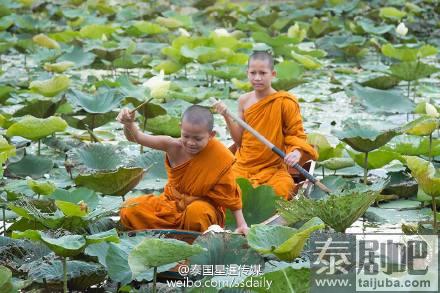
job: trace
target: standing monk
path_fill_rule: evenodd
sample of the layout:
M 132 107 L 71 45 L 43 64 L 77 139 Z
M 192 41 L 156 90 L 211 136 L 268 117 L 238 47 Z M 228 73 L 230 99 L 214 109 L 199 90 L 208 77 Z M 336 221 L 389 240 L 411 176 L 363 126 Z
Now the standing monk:
M 231 168 L 235 159 L 228 149 L 214 137 L 212 113 L 207 109 L 197 105 L 193 105 L 184 112 L 181 121 L 181 138 L 174 138 L 167 136 L 155 136 L 142 133 L 137 127 L 134 121 L 135 114 L 126 109 L 121 110 L 117 118 L 124 126 L 124 133 L 128 140 L 136 142 L 144 146 L 165 151 L 165 164 L 168 176 L 168 181 L 164 188 L 164 192 L 160 196 L 150 195 L 145 195 L 130 199 L 123 203 L 120 213 L 121 222 L 127 228 L 132 230 L 157 228 L 168 229 L 180 229 L 204 232 L 211 225 L 216 224 L 224 227 L 225 215 L 225 208 L 231 209 L 237 223 L 236 232 L 247 233 L 248 228 L 242 213 L 242 207 L 241 192 L 235 181 Z
M 317 159 L 318 154 L 311 145 L 307 143 L 303 127 L 299 105 L 296 97 L 287 92 L 273 89 L 271 83 L 276 74 L 272 57 L 270 53 L 263 51 L 256 51 L 250 57 L 248 63 L 247 76 L 254 90 L 241 96 L 238 101 L 238 116 L 276 146 L 286 153 L 284 161 L 250 133 L 232 120 L 226 113 L 226 106 L 221 102 L 215 105 L 216 111 L 223 115 L 235 144 L 238 148 L 235 154 L 237 160 L 233 167 L 233 171 L 236 177 L 243 177 L 249 179 L 254 186 L 266 184 L 274 188 L 275 193 L 287 199 L 292 198 L 295 185 L 286 165 L 290 165 L 308 159 Z

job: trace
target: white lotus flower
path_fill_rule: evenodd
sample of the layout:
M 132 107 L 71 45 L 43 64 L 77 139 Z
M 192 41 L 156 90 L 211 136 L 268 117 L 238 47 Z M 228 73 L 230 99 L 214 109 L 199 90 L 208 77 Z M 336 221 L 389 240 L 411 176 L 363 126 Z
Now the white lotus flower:
M 401 24 L 400 22 L 396 29 L 396 33 L 402 36 L 405 36 L 407 34 L 408 30 L 408 29 L 402 21 Z
M 107 34 L 103 34 L 101 38 L 102 41 L 104 42 L 108 41 L 108 39 L 106 35 Z
M 219 28 L 219 29 L 214 30 L 214 32 L 217 36 L 222 37 L 226 37 L 230 35 L 228 31 L 227 30 L 223 28 Z
M 191 36 L 189 32 L 183 28 L 179 28 L 178 30 L 181 36 L 189 37 Z
M 439 114 L 437 110 L 432 104 L 428 103 L 426 103 L 425 108 L 426 113 L 430 116 L 435 117 L 439 117 L 440 114 Z
M 164 79 L 164 72 L 165 71 L 161 70 L 159 75 L 155 76 L 151 78 L 142 85 L 145 86 L 149 88 L 150 90 L 151 97 L 156 99 L 160 99 L 165 97 L 169 89 L 171 82 Z

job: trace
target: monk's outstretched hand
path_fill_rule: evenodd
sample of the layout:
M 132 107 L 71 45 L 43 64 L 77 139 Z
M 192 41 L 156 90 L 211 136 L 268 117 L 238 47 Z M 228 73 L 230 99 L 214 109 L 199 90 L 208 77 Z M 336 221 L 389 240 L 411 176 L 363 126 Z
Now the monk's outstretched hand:
M 123 124 L 129 124 L 134 122 L 136 112 L 131 113 L 129 109 L 125 108 L 121 110 L 116 119 L 119 122 Z
M 216 112 L 224 116 L 225 114 L 226 116 L 227 111 L 227 107 L 223 102 L 219 101 L 217 101 L 214 105 L 213 103 L 213 107 Z
M 289 153 L 284 157 L 284 161 L 288 166 L 292 166 L 300 161 L 302 155 L 300 151 L 296 150 L 293 151 Z
M 240 233 L 245 235 L 245 237 L 248 233 L 249 227 L 246 225 L 242 225 L 244 226 L 240 226 L 236 228 L 234 232 L 236 233 Z

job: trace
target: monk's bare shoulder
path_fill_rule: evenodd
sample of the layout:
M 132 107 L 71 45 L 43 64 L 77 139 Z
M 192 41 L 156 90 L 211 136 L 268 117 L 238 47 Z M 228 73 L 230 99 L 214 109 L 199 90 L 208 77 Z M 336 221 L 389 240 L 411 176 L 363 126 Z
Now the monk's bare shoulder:
M 255 104 L 255 95 L 253 91 L 244 94 L 239 97 L 238 101 L 240 110 L 243 111 L 250 107 L 254 102 Z

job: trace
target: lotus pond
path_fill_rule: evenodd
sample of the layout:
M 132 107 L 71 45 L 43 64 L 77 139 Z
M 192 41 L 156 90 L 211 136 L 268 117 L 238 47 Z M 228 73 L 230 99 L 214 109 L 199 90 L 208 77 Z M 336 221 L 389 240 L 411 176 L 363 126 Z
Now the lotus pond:
M 378 0 L 366 1 L 322 0 L 282 2 L 201 1 L 33 0 L 0 0 L 0 208 L 0 292 L 55 292 L 59 291 L 116 292 L 174 292 L 178 290 L 156 282 L 158 274 L 169 270 L 186 258 L 190 264 L 227 266 L 237 264 L 261 267 L 260 277 L 242 275 L 234 281 L 244 285 L 251 278 L 271 281 L 270 292 L 309 292 L 310 254 L 309 237 L 320 230 L 342 233 L 381 233 L 436 234 L 440 190 L 439 87 L 440 5 L 437 0 Z M 154 134 L 180 136 L 178 123 L 183 109 L 192 104 L 208 105 L 208 98 L 212 96 L 222 100 L 235 112 L 239 95 L 252 89 L 246 78 L 247 56 L 254 50 L 271 50 L 276 58 L 277 77 L 273 84 L 276 89 L 290 91 L 298 97 L 309 142 L 317 147 L 320 155 L 315 173 L 334 193 L 328 195 L 317 189 L 290 202 L 280 201 L 268 186 L 254 188 L 247 180 L 237 179 L 243 191 L 244 216 L 251 227 L 248 237 L 227 233 L 210 233 L 198 237 L 192 245 L 147 232 L 131 236 L 123 232 L 117 218 L 120 204 L 127 198 L 147 193 L 160 193 L 167 179 L 161 153 L 127 142 L 115 118 L 121 107 L 139 107 L 137 118 L 140 128 Z M 245 285 L 240 288 L 186 288 L 187 292 L 266 292 L 264 288 Z M 216 117 L 217 136 L 227 145 L 232 144 L 223 119 Z M 287 226 L 257 225 L 277 212 L 287 221 Z M 204 276 L 205 280 L 224 280 L 232 277 Z M 235 228 L 228 213 L 227 228 Z

